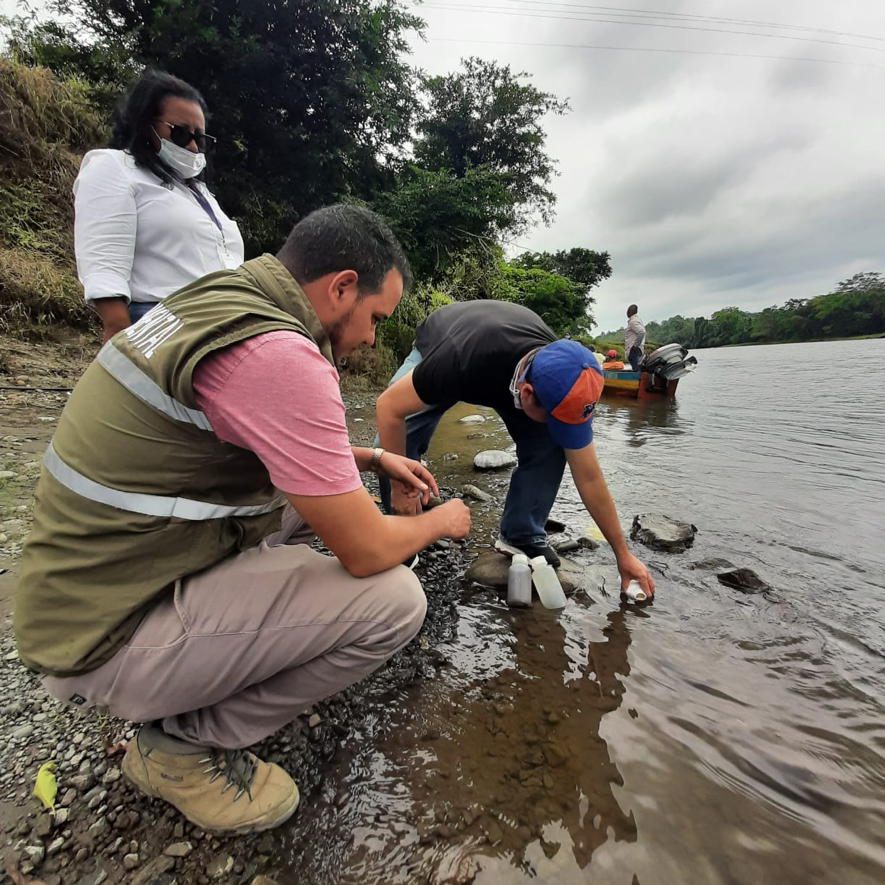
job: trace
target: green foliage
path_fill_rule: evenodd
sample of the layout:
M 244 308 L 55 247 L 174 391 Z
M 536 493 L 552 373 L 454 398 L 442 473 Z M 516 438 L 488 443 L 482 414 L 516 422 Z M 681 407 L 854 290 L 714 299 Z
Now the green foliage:
M 498 233 L 516 233 L 526 228 L 536 216 L 546 223 L 552 219 L 555 196 L 548 186 L 555 172 L 555 163 L 544 150 L 546 138 L 544 119 L 547 114 L 564 114 L 568 109 L 568 103 L 519 80 L 529 75 L 514 72 L 507 66 L 473 57 L 462 60 L 462 70 L 443 76 L 421 76 L 422 97 L 427 107 L 418 119 L 414 152 L 417 164 L 423 168 L 448 170 L 459 178 L 465 178 L 471 170 L 482 169 L 497 176 L 511 197 L 507 211 L 494 220 Z
M 809 299 L 792 299 L 781 306 L 773 306 L 756 313 L 745 312 L 734 306 L 716 312 L 709 318 L 687 318 L 677 315 L 662 322 L 646 323 L 648 336 L 663 344 L 677 342 L 690 347 L 708 347 L 752 343 L 792 342 L 861 336 L 885 335 L 885 274 L 869 272 L 858 274 L 840 283 L 834 292 Z M 605 333 L 606 337 L 623 339 L 622 331 Z
M 79 154 L 106 141 L 110 106 L 146 65 L 169 71 L 200 88 L 210 108 L 209 131 L 220 140 L 213 158 L 215 192 L 242 230 L 249 255 L 277 249 L 293 223 L 314 208 L 340 200 L 364 203 L 386 215 L 407 250 L 419 282 L 379 333 L 379 355 L 352 359 L 364 371 L 383 374 L 411 348 L 416 325 L 433 309 L 452 300 L 491 298 L 518 301 L 538 312 L 559 333 L 582 334 L 591 324 L 592 289 L 611 274 L 608 254 L 581 248 L 503 261 L 505 238 L 553 217 L 555 161 L 546 153 L 545 115 L 566 113 L 568 103 L 533 87 L 522 74 L 496 63 L 468 57 L 454 74 L 430 77 L 407 65 L 407 37 L 424 26 L 402 0 L 281 0 L 272 4 L 253 0 L 49 0 L 74 26 L 23 18 L 2 20 L 9 55 L 23 64 L 51 68 L 31 78 L 54 94 L 48 103 L 38 95 L 7 98 L 0 87 L 0 111 L 9 110 L 9 126 L 0 126 L 0 147 L 27 163 L 0 185 L 0 244 L 12 251 L 16 270 L 7 270 L 5 295 L 15 292 L 16 309 L 44 318 L 63 316 L 81 324 L 89 317 L 73 275 L 70 190 Z M 41 261 L 19 260 L 38 253 Z M 5 252 L 0 268 L 10 266 Z
M 406 250 L 417 278 L 439 283 L 460 261 L 464 254 L 482 248 L 482 244 L 492 242 L 497 228 L 505 222 L 513 200 L 500 176 L 484 168 L 470 168 L 462 178 L 446 168 L 430 172 L 409 163 L 402 171 L 396 186 L 376 199 L 376 207 L 389 221 Z
M 606 252 L 597 252 L 584 248 L 576 247 L 569 250 L 561 250 L 554 253 L 525 253 L 510 262 L 514 267 L 526 269 L 538 269 L 566 278 L 572 282 L 573 289 L 568 306 L 563 308 L 571 313 L 571 321 L 565 326 L 565 330 L 575 336 L 585 335 L 594 324 L 591 308 L 595 301 L 591 293 L 592 288 L 611 276 L 610 255 Z
M 532 310 L 540 316 L 554 332 L 561 336 L 566 334 L 584 307 L 572 281 L 562 276 L 537 268 L 527 270 L 503 263 L 501 270 L 505 300 L 517 302 Z

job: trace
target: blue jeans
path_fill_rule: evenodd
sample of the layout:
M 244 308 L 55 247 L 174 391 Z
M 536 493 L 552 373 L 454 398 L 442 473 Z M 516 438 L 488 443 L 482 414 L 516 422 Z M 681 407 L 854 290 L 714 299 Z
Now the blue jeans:
M 558 493 L 566 462 L 564 450 L 553 442 L 545 425 L 531 420 L 523 412 L 498 412 L 516 445 L 518 465 L 514 471 L 506 498 L 500 526 L 501 534 L 505 540 L 516 546 L 546 543 L 545 523 Z M 453 401 L 430 406 L 422 412 L 409 416 L 406 420 L 406 457 L 418 460 L 426 453 L 433 435 L 442 417 L 457 401 Z M 421 360 L 420 352 L 413 350 L 391 380 L 391 385 L 413 369 Z M 390 483 L 381 477 L 379 481 L 382 504 L 386 512 L 390 513 Z
M 643 356 L 643 349 L 637 346 L 633 346 L 627 356 L 627 358 L 634 372 L 639 371 L 639 366 Z
M 129 302 L 128 309 L 130 319 L 133 324 L 139 320 L 148 312 L 159 303 L 157 302 Z

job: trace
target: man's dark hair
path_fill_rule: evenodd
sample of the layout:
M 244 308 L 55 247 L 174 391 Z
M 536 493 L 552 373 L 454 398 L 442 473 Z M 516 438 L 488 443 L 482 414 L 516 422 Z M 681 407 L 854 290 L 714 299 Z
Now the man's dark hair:
M 352 269 L 358 274 L 358 291 L 361 298 L 379 291 L 388 272 L 394 268 L 401 274 L 405 291 L 412 285 L 412 274 L 409 264 L 400 244 L 386 223 L 376 214 L 367 208 L 345 204 L 338 204 L 314 211 L 296 224 L 277 256 L 299 284 L 309 283 L 329 274 Z
M 636 304 L 633 304 L 628 307 L 627 312 L 627 317 L 629 318 L 633 316 L 638 312 L 638 308 Z
M 126 151 L 131 154 L 139 167 L 147 168 L 165 183 L 172 184 L 173 177 L 169 169 L 159 158 L 151 141 L 152 127 L 159 114 L 161 105 L 168 97 L 179 98 L 199 104 L 206 117 L 207 113 L 206 104 L 200 92 L 189 84 L 165 72 L 149 69 L 142 76 L 127 95 L 119 101 L 115 111 L 110 147 Z M 203 179 L 203 172 L 198 178 Z

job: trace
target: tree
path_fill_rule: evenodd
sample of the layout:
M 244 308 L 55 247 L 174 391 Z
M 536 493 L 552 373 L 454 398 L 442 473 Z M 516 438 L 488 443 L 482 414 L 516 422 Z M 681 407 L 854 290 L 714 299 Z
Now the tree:
M 463 177 L 459 177 L 449 170 L 426 171 L 410 163 L 400 171 L 395 187 L 377 197 L 375 206 L 390 222 L 406 251 L 417 277 L 433 283 L 441 282 L 452 268 L 463 260 L 465 253 L 497 251 L 494 236 L 499 225 L 506 222 L 511 200 L 501 177 L 484 169 L 469 169 Z M 470 297 L 483 297 L 476 293 Z
M 458 178 L 465 178 L 471 170 L 482 170 L 499 175 L 512 198 L 507 215 L 496 220 L 497 232 L 514 234 L 524 230 L 537 218 L 548 224 L 552 217 L 556 197 L 548 186 L 555 173 L 555 162 L 545 151 L 546 134 L 543 123 L 547 113 L 562 114 L 568 110 L 568 103 L 519 80 L 527 74 L 513 72 L 510 67 L 473 57 L 462 60 L 462 71 L 443 76 L 422 75 L 420 86 L 426 108 L 418 120 L 414 150 L 415 162 L 426 170 L 449 170 Z
M 576 320 L 581 315 L 583 305 L 572 281 L 562 276 L 536 268 L 527 270 L 506 264 L 501 264 L 502 286 L 499 295 L 507 299 L 521 304 L 537 313 L 552 330 L 561 336 L 569 332 Z M 581 334 L 586 334 L 586 328 L 581 328 Z
M 751 342 L 786 342 L 885 334 L 885 273 L 868 272 L 856 275 L 840 283 L 835 291 L 809 299 L 792 298 L 781 306 L 772 306 L 758 313 L 750 313 L 733 306 L 715 312 L 711 318 L 684 319 L 680 316 L 647 324 L 648 337 L 662 344 L 678 342 L 691 347 L 711 347 Z M 613 336 L 617 333 L 604 333 L 604 337 Z
M 524 269 L 538 269 L 566 278 L 573 283 L 573 296 L 581 303 L 568 330 L 571 334 L 585 335 L 593 325 L 591 309 L 596 299 L 590 294 L 592 288 L 612 275 L 609 252 L 597 252 L 579 246 L 568 250 L 560 250 L 555 253 L 544 252 L 538 253 L 524 253 L 511 262 L 512 266 Z

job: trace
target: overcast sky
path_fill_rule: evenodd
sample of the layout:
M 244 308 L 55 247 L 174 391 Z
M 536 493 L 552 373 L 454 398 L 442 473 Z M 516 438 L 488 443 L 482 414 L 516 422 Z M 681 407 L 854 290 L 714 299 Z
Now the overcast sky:
M 815 31 L 658 18 L 655 23 L 776 34 L 782 38 L 574 20 L 594 9 L 580 0 L 561 3 L 508 0 L 428 0 L 419 11 L 427 23 L 427 43 L 416 43 L 414 62 L 434 74 L 456 69 L 462 56 L 474 54 L 529 72 L 536 87 L 570 99 L 572 112 L 548 121 L 548 150 L 559 162 L 557 218 L 551 227 L 534 230 L 520 241 L 537 251 L 582 246 L 611 252 L 614 276 L 597 290 L 597 331 L 620 327 L 626 306 L 635 300 L 645 321 L 681 315 L 706 315 L 729 304 L 755 310 L 796 297 L 810 297 L 830 290 L 838 281 L 862 270 L 885 270 L 885 0 L 602 0 L 610 9 L 595 15 L 611 19 L 613 7 L 751 20 L 864 35 L 874 40 Z M 561 43 L 821 59 L 875 67 L 762 58 L 564 48 Z M 522 13 L 516 16 L 477 11 L 491 8 Z M 558 45 L 500 45 L 505 42 Z
M 539 251 L 582 246 L 611 252 L 614 275 L 597 290 L 597 332 L 620 327 L 626 306 L 635 300 L 645 321 L 675 315 L 703 315 L 732 304 L 751 310 L 828 291 L 840 280 L 862 270 L 885 270 L 885 113 L 885 0 L 603 0 L 607 8 L 575 0 L 559 3 L 536 0 L 428 0 L 419 9 L 427 24 L 425 43 L 415 39 L 414 63 L 435 74 L 456 70 L 461 57 L 474 54 L 529 72 L 536 87 L 570 99 L 571 113 L 548 120 L 548 151 L 559 163 L 557 219 L 551 227 L 532 230 L 519 241 Z M 669 26 L 651 27 L 586 20 L 589 15 Z M 700 16 L 748 20 L 769 24 L 742 25 L 702 20 Z M 569 48 L 563 44 L 621 47 L 617 50 Z M 682 28 L 675 25 L 747 32 L 751 35 Z M 0 12 L 13 12 L 14 0 L 0 0 Z M 694 54 L 690 52 L 772 56 L 768 58 Z M 659 18 L 638 17 L 636 10 L 661 13 Z M 788 60 L 790 56 L 822 62 Z

